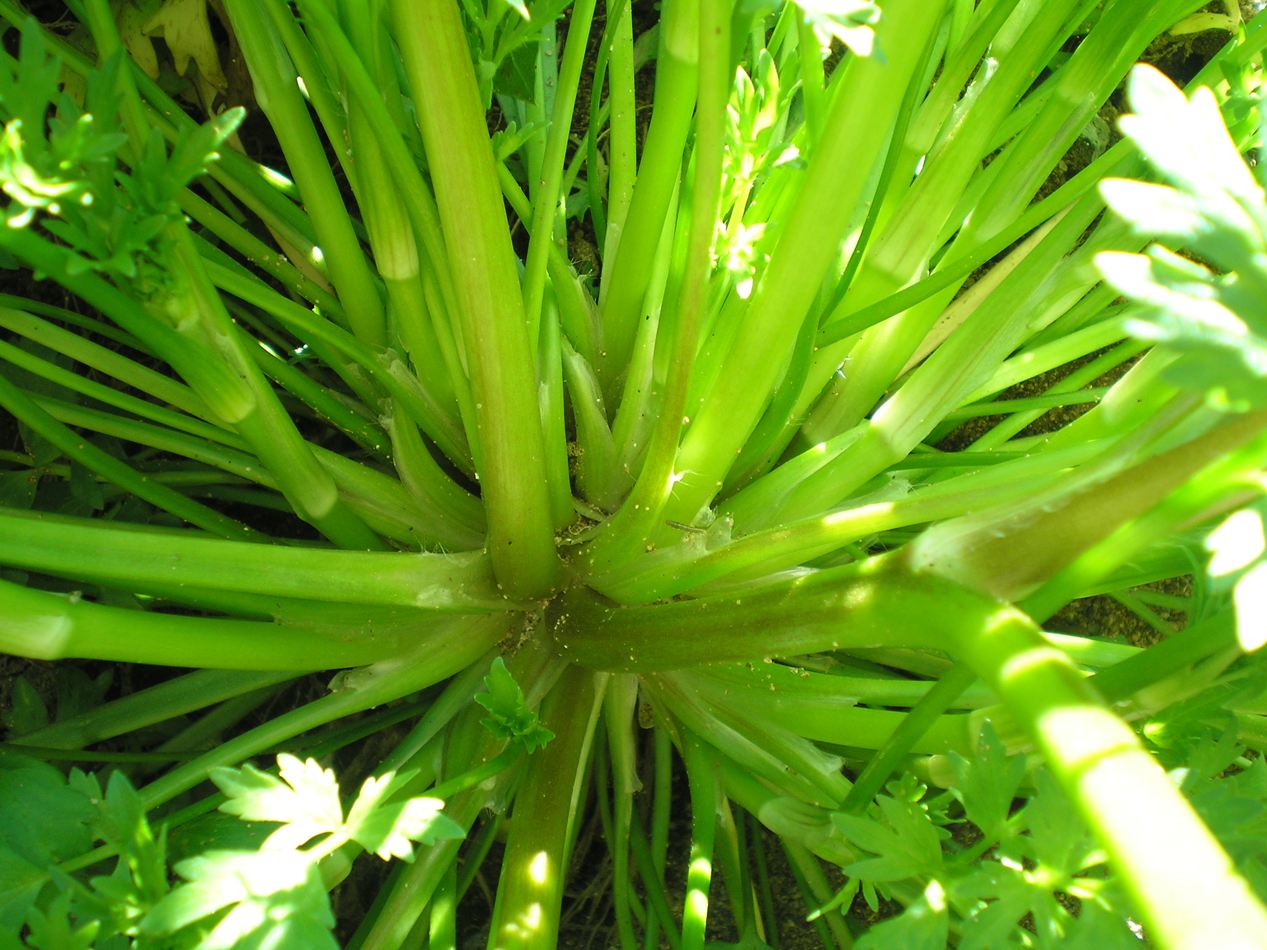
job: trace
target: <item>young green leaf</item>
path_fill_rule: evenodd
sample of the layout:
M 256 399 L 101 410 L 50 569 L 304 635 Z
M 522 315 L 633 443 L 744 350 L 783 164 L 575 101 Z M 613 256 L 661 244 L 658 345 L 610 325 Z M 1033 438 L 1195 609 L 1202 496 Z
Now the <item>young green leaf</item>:
M 956 905 L 967 909 L 965 933 L 962 945 L 969 950 L 981 950 L 1014 942 L 1018 923 L 1030 910 L 1036 899 L 1050 894 L 1038 894 L 1026 879 L 1023 869 L 1014 862 L 986 861 L 964 871 L 960 877 L 950 882 L 949 888 Z
M 220 768 L 213 771 L 211 779 L 229 799 L 219 809 L 249 821 L 279 822 L 283 824 L 268 840 L 265 847 L 276 849 L 297 848 L 318 835 L 336 832 L 343 823 L 343 813 L 339 798 L 337 781 L 332 771 L 322 768 L 313 758 L 303 762 L 290 754 L 278 755 L 279 778 L 248 764 L 241 769 Z
M 197 944 L 206 950 L 225 950 L 242 947 L 268 947 L 292 949 L 338 947 L 330 931 L 335 923 L 317 863 L 299 851 L 266 849 L 258 852 L 214 851 L 177 863 L 175 871 L 188 882 L 176 888 L 145 917 L 140 933 L 151 936 L 167 936 L 227 908 L 232 908 Z
M 169 892 L 165 829 L 156 837 L 151 830 L 141 798 L 121 771 L 112 773 L 103 796 L 97 777 L 73 770 L 69 780 L 70 787 L 80 790 L 98 805 L 98 816 L 95 826 L 98 835 L 118 851 L 119 859 L 112 876 L 96 876 L 91 879 L 92 896 L 84 895 L 83 900 L 89 911 L 111 926 L 113 933 L 135 934 L 138 921 Z
M 882 815 L 877 819 L 833 812 L 832 822 L 846 836 L 850 843 L 875 855 L 845 866 L 845 873 L 868 881 L 889 882 L 912 878 L 935 876 L 941 868 L 943 857 L 938 832 L 919 804 L 881 796 L 875 800 Z
M 72 896 L 70 892 L 62 892 L 53 899 L 45 910 L 32 908 L 27 917 L 29 932 L 24 945 L 42 950 L 87 950 L 95 945 L 100 926 L 98 921 L 92 920 L 82 923 L 72 922 L 71 906 Z
M 414 856 L 411 841 L 429 846 L 442 839 L 460 839 L 465 836 L 462 827 L 441 813 L 444 802 L 437 798 L 415 797 L 397 802 L 386 801 L 412 776 L 404 774 L 367 778 L 349 810 L 345 827 L 346 833 L 364 848 L 386 861 L 397 857 L 411 862 Z
M 93 843 L 91 828 L 95 815 L 94 802 L 81 791 L 68 786 L 65 778 L 54 768 L 33 758 L 10 752 L 0 752 L 0 930 L 17 930 L 49 878 L 49 868 L 59 862 L 87 850 Z
M 1238 407 L 1267 405 L 1267 326 L 1260 304 L 1267 281 L 1267 196 L 1243 160 L 1224 123 L 1212 92 L 1200 87 L 1189 99 L 1155 68 L 1140 65 L 1132 71 L 1127 88 L 1135 114 L 1123 117 L 1120 127 L 1166 184 L 1110 179 L 1100 185 L 1108 206 L 1129 223 L 1137 236 L 1158 241 L 1141 254 L 1103 251 L 1095 260 L 1106 281 L 1135 304 L 1126 326 L 1134 336 L 1179 352 L 1183 357 L 1167 370 L 1172 382 L 1205 393 L 1213 401 Z M 1182 257 L 1170 248 L 1182 248 L 1202 257 L 1204 264 Z
M 1025 759 L 1021 756 L 1009 756 L 992 728 L 987 724 L 982 731 L 974 758 L 970 761 L 952 750 L 950 757 L 955 779 L 950 791 L 960 802 L 968 819 L 988 837 L 996 839 L 1001 836 L 1025 771 Z
M 1027 847 L 1025 856 L 1044 868 L 1047 879 L 1056 882 L 1071 880 L 1078 872 L 1102 860 L 1088 833 L 1055 779 L 1044 769 L 1037 774 L 1037 792 L 1025 809 L 1025 818 L 1028 824 L 1029 836 L 1016 839 Z
M 489 711 L 490 715 L 481 720 L 482 724 L 497 736 L 517 743 L 528 752 L 544 747 L 555 735 L 543 725 L 535 712 L 527 707 L 522 690 L 511 675 L 501 657 L 496 657 L 484 681 L 486 691 L 475 695 L 475 701 Z
M 918 899 L 910 904 L 902 914 L 885 921 L 868 931 L 854 946 L 859 950 L 884 950 L 891 947 L 909 948 L 909 950 L 941 950 L 947 946 L 949 922 L 945 892 L 937 881 L 932 881 Z

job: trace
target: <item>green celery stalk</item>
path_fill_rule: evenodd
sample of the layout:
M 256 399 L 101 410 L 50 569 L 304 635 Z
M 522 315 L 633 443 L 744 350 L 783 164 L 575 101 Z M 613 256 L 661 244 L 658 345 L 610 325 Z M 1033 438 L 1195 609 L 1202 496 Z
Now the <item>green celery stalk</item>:
M 666 513 L 669 519 L 690 524 L 716 494 L 738 451 L 757 423 L 783 363 L 844 236 L 848 219 L 821 214 L 825 205 L 855 207 L 863 200 L 871 171 L 882 154 L 901 99 L 890 91 L 895 87 L 904 89 L 923 64 L 922 58 L 945 4 L 894 0 L 877 30 L 877 41 L 885 58 L 852 59 L 847 65 L 829 113 L 824 132 L 766 270 L 753 293 L 726 358 L 727 373 L 718 381 L 686 433 L 675 469 L 683 475 L 676 483 Z M 842 178 L 841 168 L 851 171 Z
M 241 0 L 231 0 L 225 5 L 246 58 L 252 69 L 257 101 L 275 129 L 319 239 L 322 254 L 344 306 L 353 332 L 367 343 L 381 345 L 385 338 L 385 323 L 379 287 L 375 281 L 355 233 L 296 82 L 296 72 L 264 8 Z
M 519 284 L 492 154 L 465 37 L 456 9 L 445 3 L 413 4 L 395 0 L 392 11 L 405 68 L 413 91 L 449 255 L 475 403 L 478 475 L 488 516 L 488 547 L 500 581 L 512 596 L 544 595 L 557 581 L 560 567 L 554 545 L 546 473 L 545 444 L 536 396 L 537 381 Z

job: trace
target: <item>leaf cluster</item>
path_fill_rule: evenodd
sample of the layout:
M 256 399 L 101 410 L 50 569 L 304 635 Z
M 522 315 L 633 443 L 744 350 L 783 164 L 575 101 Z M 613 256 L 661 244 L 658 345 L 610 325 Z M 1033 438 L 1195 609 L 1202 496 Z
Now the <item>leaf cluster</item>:
M 216 150 L 238 126 L 246 113 L 240 108 L 231 109 L 203 124 L 183 131 L 170 147 L 157 127 L 150 128 L 136 155 L 126 148 L 130 140 L 120 110 L 120 71 L 125 63 L 121 55 L 110 56 L 86 81 L 82 103 L 65 91 L 62 61 L 48 52 L 41 30 L 33 19 L 23 26 L 19 57 L 0 65 L 0 122 L 4 122 L 0 150 L 0 186 L 11 200 L 3 212 L 9 228 L 40 227 L 73 249 L 66 265 L 69 275 L 90 271 L 135 283 L 141 292 L 164 283 L 169 266 L 158 237 L 167 223 L 180 218 L 179 194 L 216 159 Z
M 264 830 L 266 834 L 229 834 L 217 829 L 198 851 L 169 863 L 166 828 L 153 832 L 143 800 L 122 772 L 112 772 L 103 791 L 97 776 L 73 769 L 67 777 L 47 764 L 7 751 L 0 758 L 0 929 L 15 936 L 0 945 L 58 950 L 93 947 L 280 947 L 291 948 L 336 947 L 328 890 L 340 879 L 340 850 L 372 852 L 384 860 L 414 860 L 414 843 L 427 847 L 447 838 L 463 838 L 463 829 L 443 814 L 440 799 L 402 794 L 414 776 L 410 771 L 367 778 L 345 812 L 333 773 L 315 761 L 280 755 L 276 775 L 248 764 L 240 769 L 218 768 L 210 777 L 223 794 L 220 811 Z M 59 865 L 88 852 L 95 838 L 117 857 L 111 874 L 96 873 L 97 861 L 81 874 L 66 873 Z
M 1187 97 L 1153 67 L 1141 66 L 1132 71 L 1128 89 L 1133 112 L 1120 121 L 1123 134 L 1134 143 L 1162 183 L 1110 178 L 1100 188 L 1110 208 L 1127 220 L 1135 234 L 1153 241 L 1144 253 L 1104 252 L 1095 259 L 1107 281 L 1136 305 L 1127 323 L 1134 336 L 1159 343 L 1183 357 L 1168 370 L 1173 381 L 1236 409 L 1267 406 L 1267 327 L 1259 304 L 1267 290 L 1267 194 L 1242 156 L 1240 146 L 1230 135 L 1213 94 L 1204 86 Z M 1246 132 L 1244 117 L 1239 121 L 1232 122 Z
M 911 775 L 889 784 L 889 794 L 879 796 L 866 815 L 835 814 L 832 821 L 864 856 L 841 869 L 852 880 L 844 894 L 859 892 L 874 913 L 880 906 L 878 897 L 898 901 L 905 909 L 869 930 L 856 946 L 870 950 L 891 946 L 941 948 L 953 938 L 955 946 L 981 949 L 1007 945 L 1053 948 L 1070 946 L 1131 947 L 1138 942 L 1117 912 L 1121 899 L 1101 852 L 1080 825 L 1071 805 L 1047 770 L 1028 772 L 1024 756 L 1010 755 L 988 726 L 971 758 L 951 753 L 954 780 L 948 792 L 933 794 Z

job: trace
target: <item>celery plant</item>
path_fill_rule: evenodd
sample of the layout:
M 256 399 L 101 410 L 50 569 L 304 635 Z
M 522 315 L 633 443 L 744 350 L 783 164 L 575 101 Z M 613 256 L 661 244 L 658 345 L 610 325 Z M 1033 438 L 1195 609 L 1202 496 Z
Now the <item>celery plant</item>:
M 764 838 L 781 843 L 825 946 L 854 945 L 853 901 L 899 903 L 857 946 L 1129 946 L 1139 926 L 1160 947 L 1267 946 L 1263 822 L 1261 619 L 1264 330 L 1260 320 L 1267 199 L 1240 154 L 1259 142 L 1259 61 L 1267 20 L 1206 16 L 1194 0 L 664 1 L 651 29 L 626 1 L 223 0 L 254 94 L 196 121 L 136 51 L 137 4 L 72 3 L 82 29 L 67 37 L 0 0 L 10 39 L 0 69 L 2 263 L 60 285 L 74 302 L 0 297 L 0 404 L 11 421 L 0 457 L 0 649 L 25 658 L 162 664 L 191 671 L 108 701 L 101 692 L 52 718 L 35 690 L 18 684 L 0 782 L 23 793 L 0 805 L 0 929 L 25 946 L 336 946 L 328 896 L 365 852 L 401 859 L 364 918 L 338 924 L 349 947 L 466 946 L 483 923 L 489 947 L 555 947 L 582 828 L 598 823 L 610 849 L 611 943 L 704 947 L 721 874 L 738 946 L 778 946 Z M 1122 138 L 1040 199 L 1041 189 L 1154 38 L 1208 25 L 1234 33 L 1186 97 L 1154 73 L 1136 72 Z M 1066 604 L 1108 592 L 1166 636 L 1149 648 L 1044 629 Z M 325 760 L 382 732 L 358 795 L 345 801 Z M 673 809 L 690 811 L 689 874 L 676 891 L 665 869 Z M 305 673 L 339 670 L 324 696 L 278 705 L 278 689 Z M 246 110 L 264 117 L 277 168 L 235 137 Z M 66 818 L 59 830 L 30 831 L 27 794 Z M 482 915 L 470 886 L 484 865 L 498 876 Z M 109 763 L 110 776 L 58 770 L 37 760 Z M 1194 593 L 1178 598 L 1141 585 L 1190 575 Z M 1072 422 L 1029 428 L 1053 407 L 1087 406 Z M 177 3 L 163 4 L 168 41 L 179 52 Z M 946 439 L 980 416 L 994 419 L 967 442 Z M 1239 831 L 1218 816 L 1229 800 L 1250 817 Z M 232 833 L 206 814 L 217 809 L 252 823 Z M 654 58 L 654 93 L 635 92 Z M 677 768 L 689 803 L 671 797 Z

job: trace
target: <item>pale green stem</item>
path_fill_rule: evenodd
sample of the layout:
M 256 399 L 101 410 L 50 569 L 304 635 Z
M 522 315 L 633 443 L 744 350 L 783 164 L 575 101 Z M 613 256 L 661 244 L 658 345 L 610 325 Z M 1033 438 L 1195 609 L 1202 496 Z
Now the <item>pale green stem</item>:
M 760 418 L 777 378 L 816 296 L 821 281 L 835 261 L 850 216 L 822 214 L 825 206 L 853 208 L 861 201 L 888 139 L 902 98 L 892 90 L 905 88 L 922 65 L 925 49 L 942 13 L 944 1 L 892 0 L 879 27 L 877 41 L 885 57 L 851 59 L 828 116 L 821 142 L 813 155 L 768 266 L 746 308 L 726 360 L 726 373 L 719 379 L 686 434 L 676 467 L 683 477 L 675 485 L 666 516 L 680 522 L 691 524 L 717 493 L 737 454 Z
M 863 706 L 858 692 L 869 695 L 868 704 L 881 705 L 900 697 L 900 705 L 916 709 L 937 682 L 909 680 L 869 680 L 864 677 L 844 677 L 810 673 L 778 664 L 761 664 L 750 670 L 748 666 L 707 667 L 668 674 L 686 691 L 705 700 L 709 709 L 719 709 L 734 722 L 752 724 L 753 734 L 744 729 L 743 735 L 755 735 L 766 730 L 785 730 L 803 738 L 835 745 L 867 749 L 882 749 L 910 717 L 909 713 Z M 979 719 L 969 714 L 939 715 L 947 706 L 942 706 L 934 720 L 913 737 L 908 751 L 930 754 L 954 751 L 969 755 Z M 994 699 L 983 688 L 974 692 L 971 700 L 982 705 Z M 814 677 L 809 690 L 802 690 L 796 679 Z
M 669 319 L 662 319 L 661 326 L 672 329 L 667 375 L 646 457 L 635 485 L 618 512 L 602 526 L 601 534 L 586 553 L 592 570 L 602 571 L 614 563 L 640 552 L 659 519 L 677 478 L 674 469 L 686 407 L 692 368 L 707 305 L 712 246 L 720 200 L 725 140 L 725 117 L 731 82 L 729 63 L 729 23 L 726 11 L 719 2 L 705 2 L 700 5 L 698 62 L 699 94 L 696 127 L 694 172 L 685 271 Z
M 611 18 L 614 8 L 620 8 L 611 42 L 608 72 L 609 101 L 610 105 L 608 150 L 608 196 L 605 233 L 601 234 L 603 261 L 614 261 L 634 188 L 637 167 L 636 118 L 632 26 L 632 0 L 606 0 L 607 16 Z
M 649 262 L 655 257 L 669 205 L 676 186 L 695 105 L 698 64 L 698 10 L 693 0 L 669 0 L 662 11 L 659 28 L 660 48 L 656 71 L 655 106 L 644 143 L 637 179 L 615 251 L 607 254 L 600 294 L 603 358 L 597 367 L 609 398 L 623 381 L 642 319 L 643 298 L 649 285 Z
M 480 547 L 486 531 L 483 509 L 476 498 L 457 485 L 441 468 L 423 441 L 413 421 L 400 411 L 393 411 L 387 420 L 387 428 L 391 438 L 394 464 L 402 482 L 421 507 L 443 524 L 446 534 L 458 549 L 472 549 Z
M 766 725 L 748 709 L 736 714 L 703 701 L 681 686 L 675 672 L 643 677 L 643 687 L 658 709 L 668 713 L 688 730 L 773 787 L 798 800 L 819 804 L 839 804 L 849 792 L 849 782 L 841 773 L 843 760 L 812 742 L 787 730 Z
M 358 411 L 359 406 L 348 404 L 340 393 L 324 386 L 278 353 L 262 345 L 249 351 L 265 375 L 303 403 L 311 410 L 309 417 L 324 420 L 344 433 L 370 454 L 384 460 L 388 454 L 388 438 L 376 420 L 369 419 L 365 410 Z
M 421 244 L 424 286 L 427 290 L 429 312 L 449 371 L 449 382 L 454 388 L 466 423 L 471 424 L 466 417 L 473 416 L 468 383 L 455 349 L 460 341 L 459 329 L 450 325 L 449 314 L 456 306 L 448 257 L 438 209 L 430 185 L 425 179 L 400 125 L 403 117 L 400 106 L 384 99 L 385 91 L 365 67 L 337 22 L 321 3 L 304 3 L 305 16 L 312 20 L 340 63 L 350 98 L 363 113 L 364 120 L 393 179 L 393 193 L 408 215 L 416 237 Z M 407 262 L 401 262 L 401 247 L 391 250 L 395 261 L 407 270 Z M 397 314 L 396 320 L 424 319 L 424 314 Z
M 832 824 L 829 809 L 808 804 L 779 793 L 723 755 L 718 760 L 726 796 L 751 814 L 787 844 L 790 840 L 808 849 L 818 856 L 839 866 L 852 863 L 859 855 L 849 847 L 842 835 Z
M 1267 947 L 1267 911 L 1187 800 L 1130 729 L 1103 705 L 1103 701 L 1068 659 L 1045 644 L 1030 618 L 1009 607 L 999 606 L 983 625 L 974 612 L 972 622 L 947 624 L 958 655 L 997 692 L 1009 711 L 1025 726 L 1082 817 L 1102 843 L 1151 936 L 1162 947 Z
M 307 276 L 274 247 L 270 246 L 192 191 L 186 189 L 180 196 L 181 209 L 209 233 L 231 247 L 254 267 L 269 275 L 293 293 L 315 304 L 323 311 L 332 315 L 339 321 L 344 321 L 343 310 L 337 299 L 326 288 Z
M 1104 447 L 1093 442 L 1061 450 L 1043 452 L 994 464 L 887 499 L 865 500 L 854 506 L 748 534 L 710 550 L 714 535 L 683 532 L 682 540 L 649 553 L 600 586 L 604 594 L 623 603 L 649 602 L 689 591 L 720 579 L 740 583 L 801 564 L 883 531 L 925 523 L 932 523 L 1031 494 L 1037 487 L 1051 484 L 1071 467 L 1095 457 Z
M 173 589 L 191 586 L 339 604 L 387 605 L 445 611 L 501 611 L 514 606 L 497 592 L 485 555 L 473 552 L 453 555 L 345 551 L 216 540 L 188 532 L 158 533 L 116 527 L 86 519 L 47 520 L 25 513 L 0 508 L 0 563 L 127 587 L 130 582 L 142 589 Z
M 488 545 L 499 580 L 513 596 L 544 594 L 556 583 L 560 564 L 554 549 L 544 441 L 537 401 L 537 382 L 520 287 L 493 155 L 463 26 L 455 4 L 433 1 L 420 6 L 401 0 L 392 0 L 397 39 L 416 104 L 451 265 L 475 403 L 478 469 L 490 530 Z
M 606 680 L 573 666 L 566 670 L 543 706 L 543 721 L 556 737 L 527 761 L 527 774 L 515 797 L 515 810 L 499 883 L 488 945 L 491 950 L 523 948 L 556 949 L 561 905 L 568 864 L 571 825 L 579 819 L 586 768 Z
M 67 248 L 52 244 L 28 229 L 0 228 L 0 248 L 12 253 L 36 271 L 44 273 L 97 309 L 175 370 L 214 413 L 214 421 L 233 423 L 252 410 L 254 396 L 248 387 L 222 360 L 213 358 L 208 348 L 199 341 L 185 337 L 164 320 L 158 319 L 134 300 L 94 273 L 73 268 L 72 254 Z
M 581 497 L 605 510 L 615 510 L 621 498 L 613 489 L 616 484 L 616 448 L 608 422 L 599 381 L 589 362 L 565 341 L 562 352 L 564 378 L 570 394 L 570 403 L 574 420 L 577 451 L 575 482 Z
M 337 144 L 333 160 L 342 171 L 355 194 L 360 195 L 362 191 L 354 155 L 349 154 L 345 146 L 348 140 L 348 116 L 336 89 L 337 78 L 333 69 L 322 68 L 326 64 L 338 63 L 325 41 L 325 33 L 315 30 L 306 34 L 300 28 L 288 6 L 269 4 L 265 9 L 298 75 L 296 84 L 317 118 L 328 142 Z
M 1052 40 L 1065 25 L 1076 0 L 1041 3 L 1025 0 L 1033 9 L 1020 39 L 993 70 L 971 87 L 958 116 L 925 159 L 925 168 L 910 187 L 884 229 L 867 249 L 865 261 L 848 289 L 851 304 L 873 302 L 922 275 L 948 216 L 953 212 L 971 176 L 980 173 L 982 157 L 988 149 L 984 138 L 1008 113 L 1028 87 Z M 915 313 L 899 316 L 867 331 L 851 348 L 846 381 L 832 401 L 830 418 L 821 422 L 811 417 L 805 438 L 819 442 L 856 424 L 875 405 L 938 313 L 929 307 Z M 807 397 L 815 395 L 842 359 L 844 347 L 829 347 L 816 354 L 798 409 L 803 411 Z
M 1037 309 L 1063 306 L 1082 295 L 1095 278 L 1084 268 L 1081 256 L 1065 257 L 1069 248 L 1101 210 L 1101 201 L 1091 194 L 1041 236 L 1007 277 L 978 305 L 971 324 L 960 328 L 910 375 L 903 385 L 878 408 L 871 418 L 857 424 L 858 438 L 847 451 L 793 489 L 777 508 L 754 513 L 740 524 L 759 527 L 787 518 L 803 517 L 834 505 L 906 455 L 932 431 L 948 411 L 960 403 L 1022 340 Z
M 613 834 L 611 844 L 613 863 L 613 891 L 616 896 L 616 917 L 623 946 L 633 946 L 633 930 L 628 895 L 630 891 L 629 863 L 630 859 L 629 847 L 634 793 L 641 784 L 637 774 L 637 755 L 634 719 L 638 695 L 638 679 L 632 675 L 623 674 L 610 677 L 604 700 L 604 717 L 612 778 L 614 803 L 612 810 Z
M 1080 366 L 1065 376 L 1048 391 L 1054 393 L 1073 393 L 1138 356 L 1149 348 L 1146 343 L 1132 340 L 1127 340 Z M 972 444 L 970 452 L 980 449 L 989 450 L 1005 445 L 1024 429 L 1039 419 L 1043 414 L 1040 410 L 1020 413 L 999 422 Z M 1106 398 L 1112 398 L 1114 388 L 1110 387 L 1097 401 L 1089 412 L 1095 412 Z
M 797 41 L 797 62 L 800 70 L 801 92 L 807 130 L 807 143 L 811 151 L 821 136 L 827 110 L 822 54 L 815 31 L 802 10 L 796 10 Z
M 547 249 L 549 279 L 559 310 L 559 318 L 567 341 L 593 365 L 595 358 L 596 315 L 594 302 L 558 243 L 554 241 Z M 505 198 L 522 223 L 531 221 L 532 207 L 529 199 L 504 163 L 499 161 L 497 171 L 499 184 Z
M 255 361 L 248 354 L 253 343 L 231 318 L 198 255 L 184 222 L 170 224 L 163 235 L 170 242 L 172 270 L 181 274 L 168 293 L 165 308 L 168 316 L 182 332 L 199 338 L 249 388 L 253 396 L 252 409 L 232 424 L 274 478 L 297 513 L 337 544 L 351 548 L 376 549 L 384 546 L 374 532 L 340 502 L 336 485 L 325 470 L 319 465 Z
M 309 310 L 245 275 L 212 262 L 205 262 L 207 273 L 216 286 L 230 294 L 267 312 L 302 339 L 314 344 L 319 343 L 345 358 L 369 377 L 385 393 L 396 399 L 454 463 L 464 468 L 469 467 L 469 451 L 462 430 L 445 412 L 442 406 L 422 385 L 396 353 L 371 348 L 340 327 L 315 315 Z
M 543 380 L 539 391 L 540 409 L 546 449 L 548 486 L 551 508 L 551 522 L 556 530 L 562 530 L 575 520 L 569 468 L 569 458 L 562 358 L 562 330 L 555 301 L 552 296 L 546 302 L 545 323 L 540 327 L 542 338 L 538 358 Z
M 550 244 L 554 243 L 565 157 L 577 94 L 596 0 L 578 0 L 573 4 L 568 21 L 567 42 L 558 76 L 541 165 L 540 179 L 531 190 L 533 210 L 523 283 L 524 307 L 530 341 L 538 339 Z
M 7 620 L 0 636 L 0 649 L 13 655 L 48 661 L 75 658 L 187 667 L 294 672 L 351 667 L 379 661 L 397 655 L 417 642 L 417 631 L 408 627 L 375 631 L 375 635 L 350 639 L 320 634 L 308 629 L 257 621 L 172 615 L 101 605 L 80 599 L 80 595 L 62 596 L 0 581 L 0 609 Z
M 715 762 L 715 753 L 703 743 L 688 733 L 683 738 L 682 752 L 687 770 L 692 818 L 691 845 L 683 911 L 682 950 L 703 950 L 707 924 L 714 848 L 721 797 Z
M 368 344 L 381 345 L 385 340 L 385 322 L 380 290 L 354 232 L 350 218 L 299 89 L 295 69 L 273 26 L 268 23 L 266 10 L 250 0 L 227 0 L 225 5 L 253 76 L 257 102 L 276 132 L 321 244 L 321 249 L 354 333 Z

